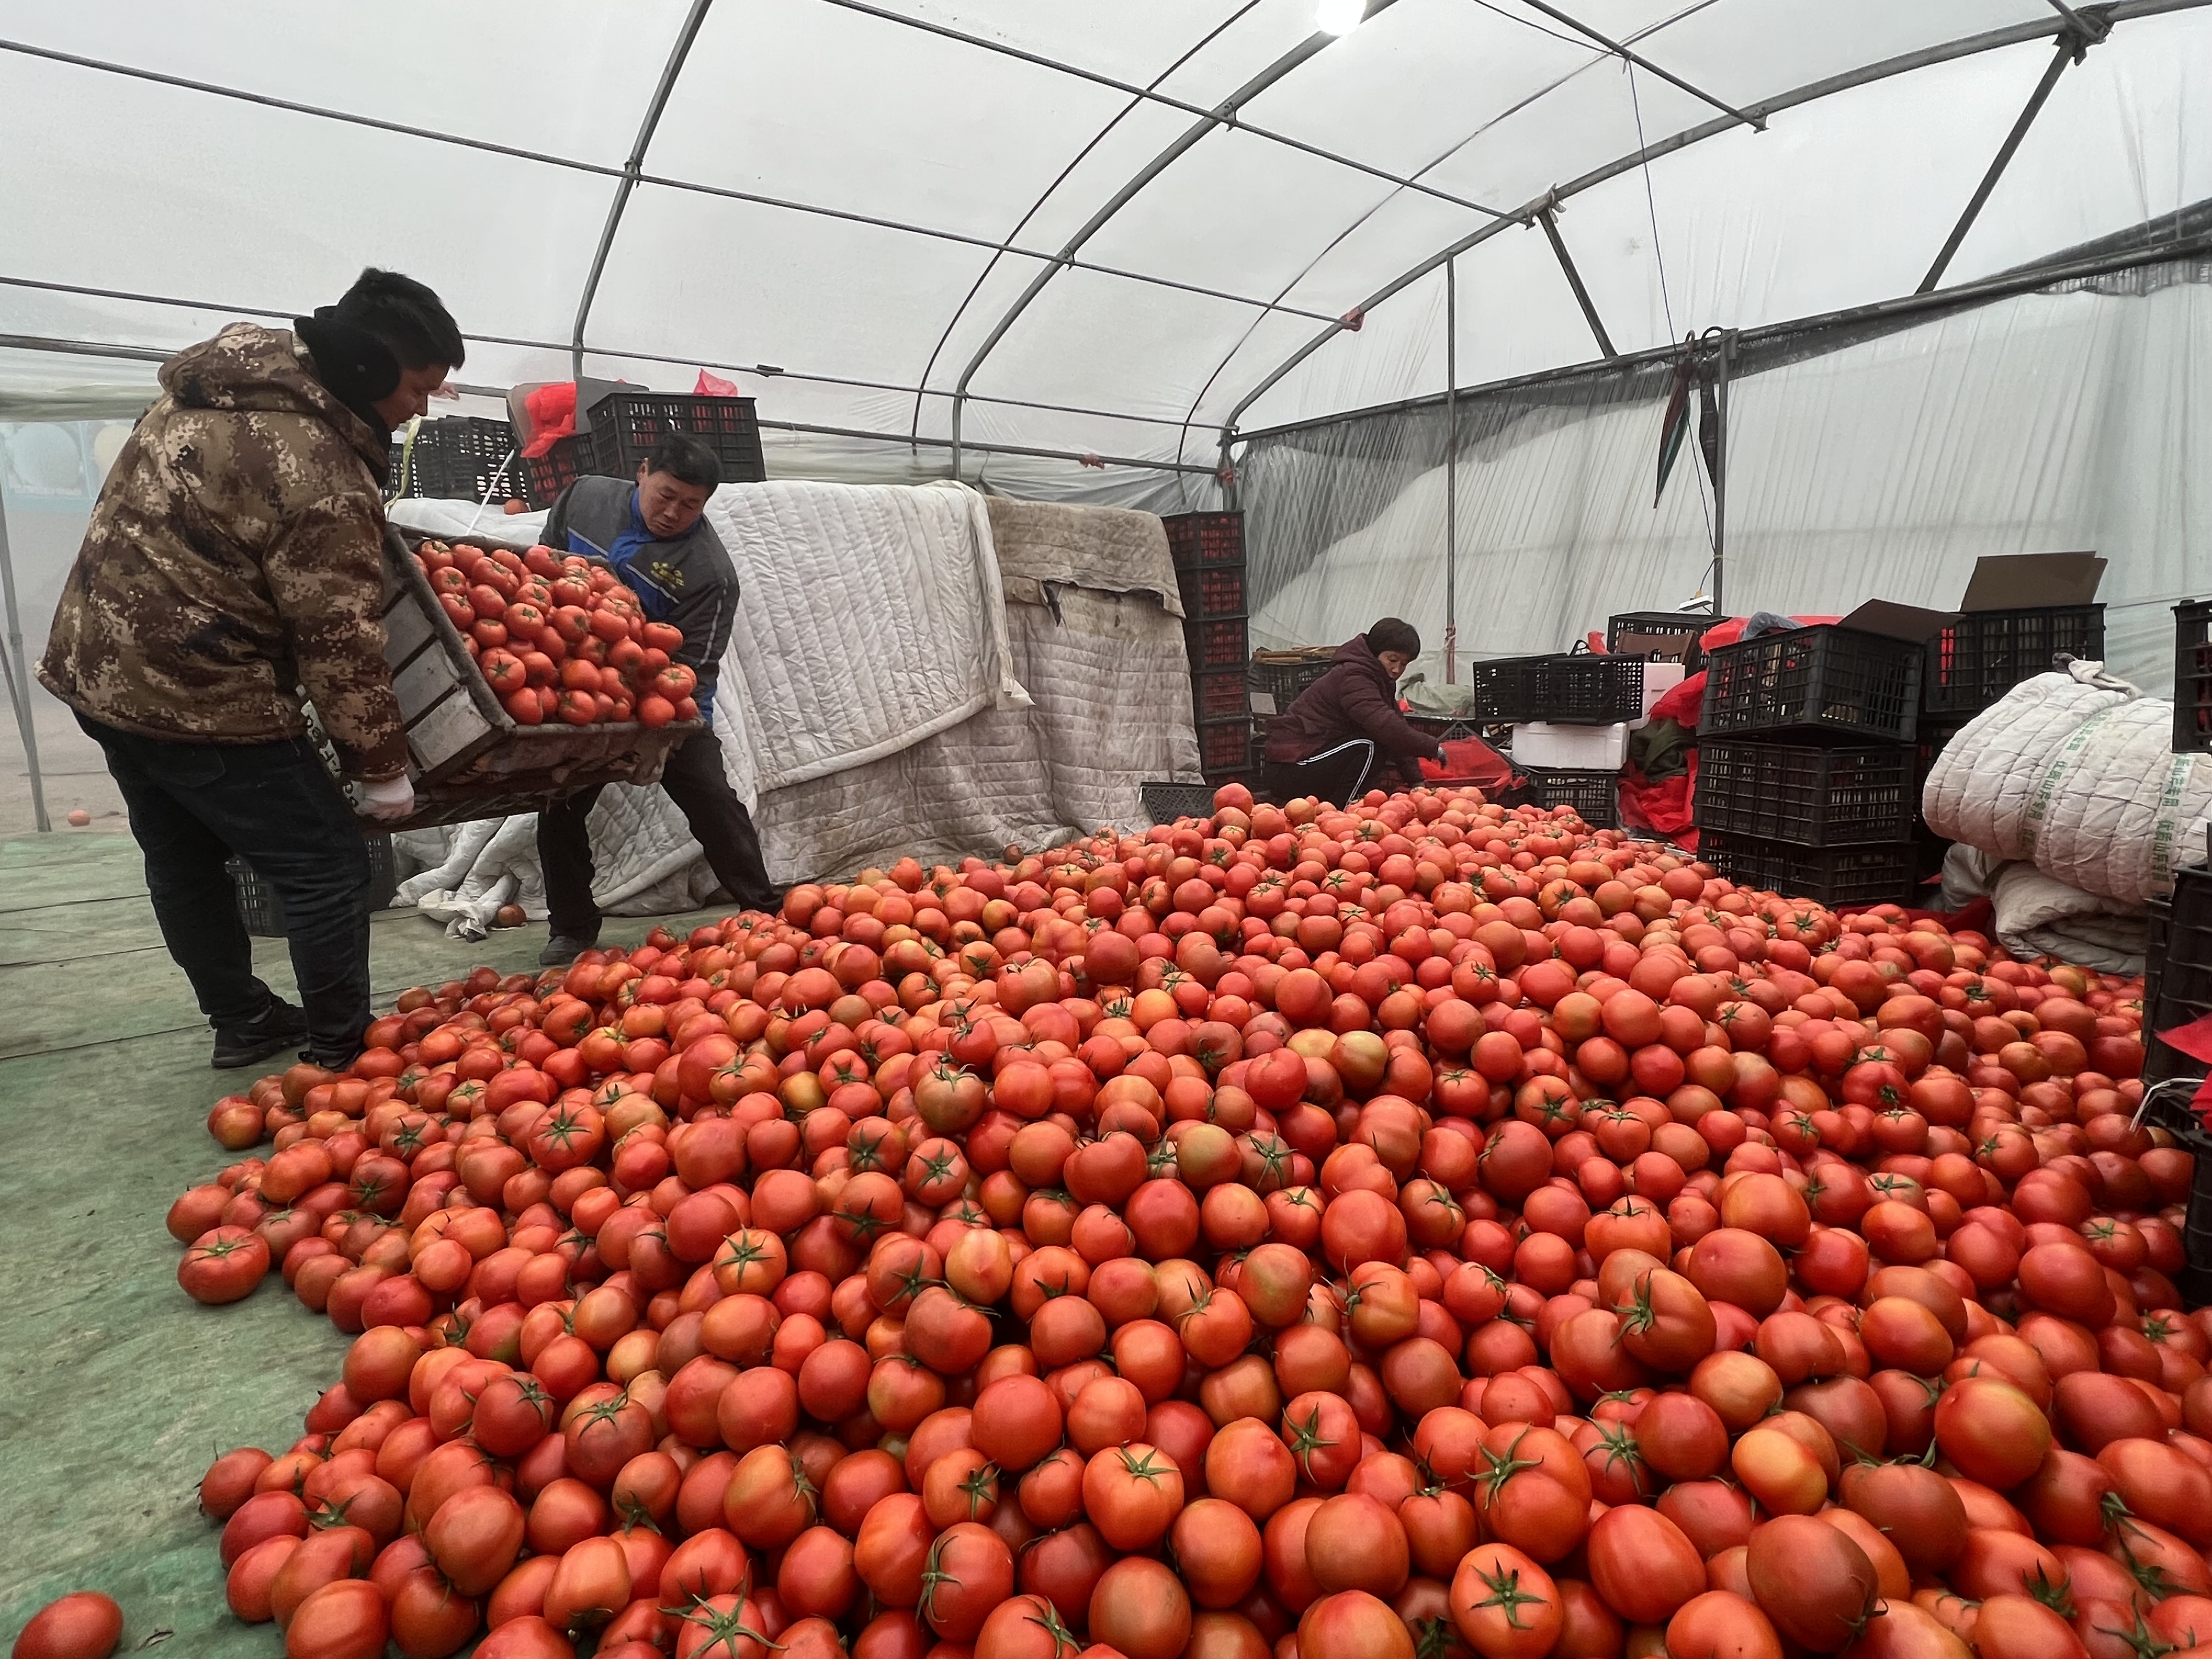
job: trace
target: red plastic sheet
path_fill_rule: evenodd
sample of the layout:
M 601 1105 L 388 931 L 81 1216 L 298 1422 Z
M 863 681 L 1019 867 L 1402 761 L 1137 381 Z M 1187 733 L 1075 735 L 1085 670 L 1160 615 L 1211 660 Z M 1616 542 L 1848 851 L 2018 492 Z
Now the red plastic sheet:
M 1500 753 L 1479 739 L 1468 738 L 1446 740 L 1440 745 L 1446 757 L 1443 764 L 1424 757 L 1419 763 L 1424 778 L 1435 781 L 1444 781 L 1476 787 L 1487 794 L 1495 794 L 1512 784 L 1514 775 L 1510 765 Z

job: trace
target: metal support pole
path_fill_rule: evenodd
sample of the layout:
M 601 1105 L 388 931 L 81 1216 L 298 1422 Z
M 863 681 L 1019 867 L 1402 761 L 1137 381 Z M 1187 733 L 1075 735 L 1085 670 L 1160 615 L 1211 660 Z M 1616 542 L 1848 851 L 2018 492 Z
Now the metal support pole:
M 0 593 L 3 593 L 9 656 L 9 691 L 26 758 L 37 830 L 43 833 L 52 830 L 44 797 L 42 776 L 32 710 L 29 672 L 24 648 L 3 501 L 0 501 Z
M 1930 268 L 1916 291 L 1923 294 L 1934 290 L 2069 63 L 2077 61 L 2086 51 L 2087 40 L 2069 30 L 2059 37 L 2058 48 Z
M 1603 357 L 1609 360 L 1619 356 L 1555 225 L 1555 210 L 1548 206 L 1535 216 L 1546 234 Z
M 957 482 L 961 479 L 963 458 L 963 418 L 966 393 L 963 391 L 956 391 L 951 398 L 951 477 Z
M 1456 440 L 1456 315 L 1455 259 L 1445 261 L 1446 287 L 1446 507 L 1444 672 L 1447 684 L 1455 684 L 1456 661 L 1457 444 Z
M 1717 398 L 1719 428 L 1716 450 L 1718 460 L 1713 482 L 1715 499 L 1713 578 L 1713 604 L 1716 616 L 1727 616 L 1723 602 L 1726 521 L 1726 485 L 1730 470 L 1729 457 L 1729 394 L 1731 362 L 1737 331 L 1729 330 L 1723 331 L 1719 349 Z
M 1222 509 L 1225 511 L 1239 510 L 1242 500 L 1240 482 L 1235 471 L 1231 450 L 1234 434 L 1225 428 L 1220 434 L 1218 451 L 1217 486 L 1220 494 Z

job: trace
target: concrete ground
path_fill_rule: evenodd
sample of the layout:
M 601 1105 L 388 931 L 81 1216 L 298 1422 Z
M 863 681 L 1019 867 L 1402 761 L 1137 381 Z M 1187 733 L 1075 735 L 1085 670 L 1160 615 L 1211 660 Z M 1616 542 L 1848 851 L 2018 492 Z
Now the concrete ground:
M 301 1416 L 337 1376 L 348 1339 L 295 1301 L 274 1272 L 249 1299 L 223 1309 L 192 1304 L 173 1282 L 179 1250 L 162 1224 L 173 1196 L 229 1161 L 203 1127 L 208 1105 L 256 1074 L 209 1069 L 210 1034 L 158 939 L 134 843 L 125 836 L 64 832 L 0 841 L 0 1005 L 15 1010 L 0 1031 L 0 1642 L 9 1643 L 39 1606 L 74 1589 L 98 1589 L 117 1598 L 127 1619 L 121 1652 L 161 1637 L 167 1651 L 196 1659 L 272 1659 L 283 1647 L 273 1626 L 247 1627 L 227 1612 L 213 1525 L 197 1512 L 195 1483 L 214 1455 L 247 1443 L 280 1451 L 301 1433 Z M 380 1009 L 410 984 L 455 978 L 481 962 L 506 973 L 534 965 L 543 928 L 520 928 L 465 945 L 415 912 L 386 912 L 372 929 L 372 972 Z M 256 941 L 257 971 L 288 997 L 294 986 L 283 940 Z M 641 937 L 653 921 L 632 918 L 615 938 Z M 704 914 L 671 920 L 687 928 Z

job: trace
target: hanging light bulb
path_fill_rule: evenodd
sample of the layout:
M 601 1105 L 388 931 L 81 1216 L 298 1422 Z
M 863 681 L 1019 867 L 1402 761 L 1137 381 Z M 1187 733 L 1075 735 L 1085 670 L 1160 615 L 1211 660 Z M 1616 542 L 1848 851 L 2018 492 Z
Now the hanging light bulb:
M 1350 33 L 1364 21 L 1366 10 L 1366 0 L 1319 0 L 1316 18 L 1317 27 L 1324 33 L 1340 37 Z

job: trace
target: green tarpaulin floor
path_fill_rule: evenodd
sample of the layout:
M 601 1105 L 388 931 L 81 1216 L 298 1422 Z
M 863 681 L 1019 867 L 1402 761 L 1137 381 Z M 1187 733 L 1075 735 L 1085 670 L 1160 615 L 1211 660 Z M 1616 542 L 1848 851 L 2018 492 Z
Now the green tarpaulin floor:
M 79 833 L 0 842 L 0 1642 L 9 1643 L 36 1607 L 69 1590 L 95 1588 L 114 1596 L 125 1612 L 125 1653 L 156 1640 L 165 1653 L 215 1659 L 282 1653 L 275 1626 L 244 1626 L 227 1612 L 213 1526 L 197 1512 L 195 1484 L 212 1455 L 251 1443 L 279 1451 L 300 1435 L 301 1414 L 337 1376 L 348 1338 L 295 1301 L 275 1273 L 243 1304 L 204 1309 L 187 1300 L 173 1279 L 179 1251 L 163 1225 L 169 1202 L 228 1160 L 203 1127 L 209 1104 L 259 1073 L 210 1070 L 210 1034 L 158 939 L 134 843 L 125 835 Z M 533 967 L 544 930 L 530 927 L 465 945 L 416 912 L 387 912 L 374 926 L 371 968 L 380 1010 L 409 984 L 441 982 L 485 963 L 505 973 Z M 260 975 L 288 997 L 294 987 L 283 940 L 258 940 L 254 951 Z M 650 921 L 610 921 L 610 943 L 642 936 Z

